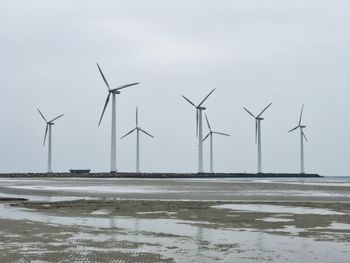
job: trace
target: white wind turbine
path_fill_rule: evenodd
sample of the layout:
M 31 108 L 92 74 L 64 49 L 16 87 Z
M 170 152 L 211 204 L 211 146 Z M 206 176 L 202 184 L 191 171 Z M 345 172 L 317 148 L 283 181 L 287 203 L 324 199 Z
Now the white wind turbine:
M 262 115 L 271 105 L 272 103 L 269 104 L 269 105 L 264 108 L 260 114 L 256 116 L 252 114 L 249 110 L 244 107 L 243 107 L 255 120 L 255 142 L 257 143 L 258 147 L 258 160 L 257 171 L 258 173 L 262 173 L 262 160 L 261 141 L 261 121 L 263 120 Z
M 304 164 L 304 139 L 305 139 L 307 143 L 308 141 L 304 133 L 303 129 L 307 127 L 301 124 L 303 111 L 304 105 L 302 105 L 299 121 L 298 126 L 297 126 L 289 131 L 288 133 L 289 133 L 299 128 L 300 130 L 300 173 L 303 174 L 305 173 Z
M 54 121 L 63 116 L 65 115 L 63 114 L 62 114 L 56 117 L 49 121 L 47 121 L 47 120 L 38 108 L 37 109 L 37 110 L 46 123 L 45 133 L 44 138 L 43 145 L 45 145 L 46 138 L 48 132 L 48 158 L 47 171 L 48 173 L 52 173 L 52 126 L 54 125 Z
M 139 127 L 138 122 L 138 108 L 136 108 L 136 127 L 130 131 L 120 138 L 121 139 L 125 138 L 127 136 L 135 131 L 136 131 L 136 172 L 139 173 L 140 173 L 140 155 L 139 138 L 140 132 L 141 132 L 151 137 L 151 138 L 155 138 L 152 135 L 145 131 L 141 128 Z
M 214 92 L 215 88 L 201 101 L 201 103 L 196 106 L 195 104 L 183 95 L 181 96 L 186 100 L 187 100 L 190 104 L 196 108 L 196 134 L 198 138 L 198 173 L 203 173 L 203 149 L 202 142 L 203 144 L 202 117 L 202 111 L 206 109 L 205 107 L 202 107 L 202 105 L 210 95 Z
M 209 123 L 207 115 L 205 113 L 205 116 L 208 128 L 209 128 L 209 132 L 205 137 L 203 140 L 203 143 L 209 136 L 210 138 L 210 173 L 214 173 L 213 164 L 213 134 L 221 135 L 225 136 L 229 136 L 231 135 L 215 131 L 212 131 L 211 127 Z
M 98 63 L 97 64 L 98 68 L 101 75 L 108 89 L 108 93 L 104 106 L 99 122 L 98 126 L 100 126 L 103 116 L 109 101 L 111 94 L 112 96 L 112 111 L 111 132 L 111 151 L 110 170 L 113 174 L 117 171 L 116 164 L 116 94 L 120 94 L 120 90 L 131 86 L 139 84 L 139 82 L 123 85 L 113 89 L 111 89 L 100 67 Z

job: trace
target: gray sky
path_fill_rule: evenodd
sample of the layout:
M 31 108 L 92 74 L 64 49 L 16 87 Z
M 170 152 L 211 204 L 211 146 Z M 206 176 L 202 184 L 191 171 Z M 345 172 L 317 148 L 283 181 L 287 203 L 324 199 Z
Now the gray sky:
M 305 102 L 304 121 L 309 142 L 305 147 L 306 171 L 330 175 L 349 175 L 350 163 L 349 85 L 350 81 L 350 2 L 345 0 L 309 0 L 171 1 L 50 1 L 0 0 L 0 115 L 1 123 L 0 152 L 0 172 L 33 172 L 46 171 L 47 148 L 42 146 L 45 124 L 36 111 L 38 106 L 48 119 L 64 113 L 53 128 L 53 170 L 65 171 L 71 168 L 89 168 L 95 171 L 108 171 L 110 148 L 110 106 L 100 128 L 96 127 L 107 92 L 95 63 L 99 62 L 110 84 L 115 86 L 139 80 L 140 85 L 125 90 L 117 99 L 117 138 L 134 128 L 135 106 L 139 106 L 141 126 L 157 138 L 153 140 L 145 136 L 141 138 L 141 170 L 146 171 L 165 171 L 184 172 L 197 170 L 197 151 L 195 133 L 195 110 L 181 97 L 182 93 L 197 103 L 213 88 L 218 88 L 206 103 L 208 116 L 214 129 L 232 134 L 231 138 L 215 137 L 215 170 L 226 172 L 256 172 L 256 146 L 254 142 L 254 121 L 241 107 L 245 106 L 254 113 L 261 111 L 270 101 L 274 103 L 264 115 L 265 119 L 262 124 L 263 168 L 265 172 L 299 172 L 299 133 L 287 134 L 298 122 L 300 107 Z M 117 170 L 135 171 L 135 134 L 117 143 Z M 205 170 L 209 168 L 208 144 L 204 144 Z

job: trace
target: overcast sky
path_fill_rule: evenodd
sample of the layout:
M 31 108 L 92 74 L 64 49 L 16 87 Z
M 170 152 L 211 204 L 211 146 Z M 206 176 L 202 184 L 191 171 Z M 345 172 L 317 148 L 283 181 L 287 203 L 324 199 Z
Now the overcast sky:
M 305 104 L 303 123 L 307 126 L 305 132 L 309 140 L 305 147 L 305 171 L 329 175 L 349 175 L 350 165 L 350 102 L 350 2 L 346 0 L 288 0 L 166 1 L 162 0 L 154 1 L 50 1 L 0 0 L 0 172 L 46 172 L 47 148 L 42 146 L 45 124 L 35 109 L 39 107 L 48 119 L 64 113 L 53 128 L 53 171 L 66 171 L 71 168 L 89 168 L 93 171 L 110 171 L 110 131 L 111 109 L 110 104 L 101 125 L 97 126 L 107 92 L 106 88 L 96 66 L 98 61 L 112 87 L 139 80 L 140 85 L 125 89 L 117 98 L 117 138 L 135 127 L 135 107 L 139 106 L 141 127 L 156 137 L 141 136 L 141 170 L 149 172 L 197 172 L 197 146 L 195 134 L 195 109 L 182 98 L 181 93 L 198 104 L 211 89 L 217 88 L 205 105 L 213 129 L 231 134 L 231 137 L 214 137 L 214 170 L 221 172 L 255 172 L 257 155 L 254 140 L 254 119 L 243 110 L 243 106 L 258 114 L 269 102 L 274 103 L 264 114 L 265 119 L 262 123 L 263 172 L 299 172 L 299 132 L 288 134 L 287 131 L 297 125 L 301 104 Z M 135 135 L 117 141 L 117 168 L 121 171 L 135 171 Z M 209 144 L 204 145 L 204 169 L 209 170 Z

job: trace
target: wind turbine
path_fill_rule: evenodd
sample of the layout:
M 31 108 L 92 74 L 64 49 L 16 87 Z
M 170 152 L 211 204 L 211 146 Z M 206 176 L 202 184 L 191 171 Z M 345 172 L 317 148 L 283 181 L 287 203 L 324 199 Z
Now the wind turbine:
M 203 143 L 209 136 L 210 138 L 210 173 L 214 173 L 213 166 L 213 134 L 221 135 L 225 136 L 229 136 L 231 135 L 215 131 L 212 130 L 210 125 L 208 119 L 207 115 L 205 113 L 205 116 L 208 128 L 209 128 L 209 132 L 205 137 L 203 140 Z
M 125 88 L 139 84 L 139 82 L 123 85 L 113 89 L 111 89 L 100 67 L 98 63 L 96 63 L 99 71 L 108 89 L 108 93 L 103 109 L 98 125 L 99 126 L 100 126 L 103 116 L 109 101 L 111 94 L 112 96 L 112 111 L 111 132 L 111 154 L 110 167 L 111 173 L 115 173 L 117 171 L 116 166 L 116 94 L 121 94 L 120 90 Z
M 183 95 L 182 96 L 185 100 L 189 102 L 190 104 L 196 108 L 196 135 L 198 139 L 198 173 L 203 173 L 203 148 L 202 143 L 203 139 L 202 122 L 202 111 L 207 109 L 204 107 L 202 107 L 203 104 L 210 95 L 214 92 L 215 88 L 196 106 L 192 101 L 191 101 Z
M 125 138 L 127 136 L 135 131 L 136 131 L 136 168 L 136 172 L 139 173 L 140 171 L 140 155 L 139 138 L 140 132 L 141 132 L 152 138 L 154 138 L 152 135 L 145 131 L 141 128 L 139 127 L 138 122 L 138 106 L 136 109 L 136 127 L 130 131 L 120 138 L 121 139 Z
M 299 128 L 300 130 L 300 173 L 303 174 L 305 173 L 304 164 L 304 139 L 305 139 L 307 143 L 308 141 L 303 130 L 303 129 L 307 127 L 301 124 L 303 111 L 304 105 L 302 105 L 299 121 L 298 125 L 294 128 L 292 129 L 287 133 L 289 133 Z
M 48 132 L 48 160 L 47 171 L 48 173 L 52 173 L 52 126 L 54 125 L 54 121 L 63 116 L 65 115 L 63 114 L 62 114 L 56 117 L 49 121 L 47 121 L 47 120 L 38 108 L 37 109 L 37 110 L 46 123 L 45 133 L 44 138 L 43 145 L 45 145 L 46 138 Z
M 256 116 L 249 111 L 249 110 L 244 107 L 243 107 L 245 111 L 247 111 L 255 120 L 255 142 L 257 143 L 258 147 L 258 164 L 257 171 L 258 173 L 262 173 L 262 161 L 261 142 L 261 122 L 264 118 L 261 117 L 264 112 L 270 107 L 272 103 L 271 103 L 263 109 L 260 114 Z

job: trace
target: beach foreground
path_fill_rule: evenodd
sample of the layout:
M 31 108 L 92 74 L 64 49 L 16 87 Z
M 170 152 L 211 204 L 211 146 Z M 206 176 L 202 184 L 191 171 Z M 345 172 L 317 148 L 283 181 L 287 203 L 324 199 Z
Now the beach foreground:
M 0 257 L 4 262 L 32 261 L 57 262 L 234 262 L 347 262 L 350 254 L 350 183 L 321 179 L 293 180 L 268 179 L 264 180 L 204 179 L 143 179 L 0 179 L 0 186 L 0 222 L 1 226 Z

